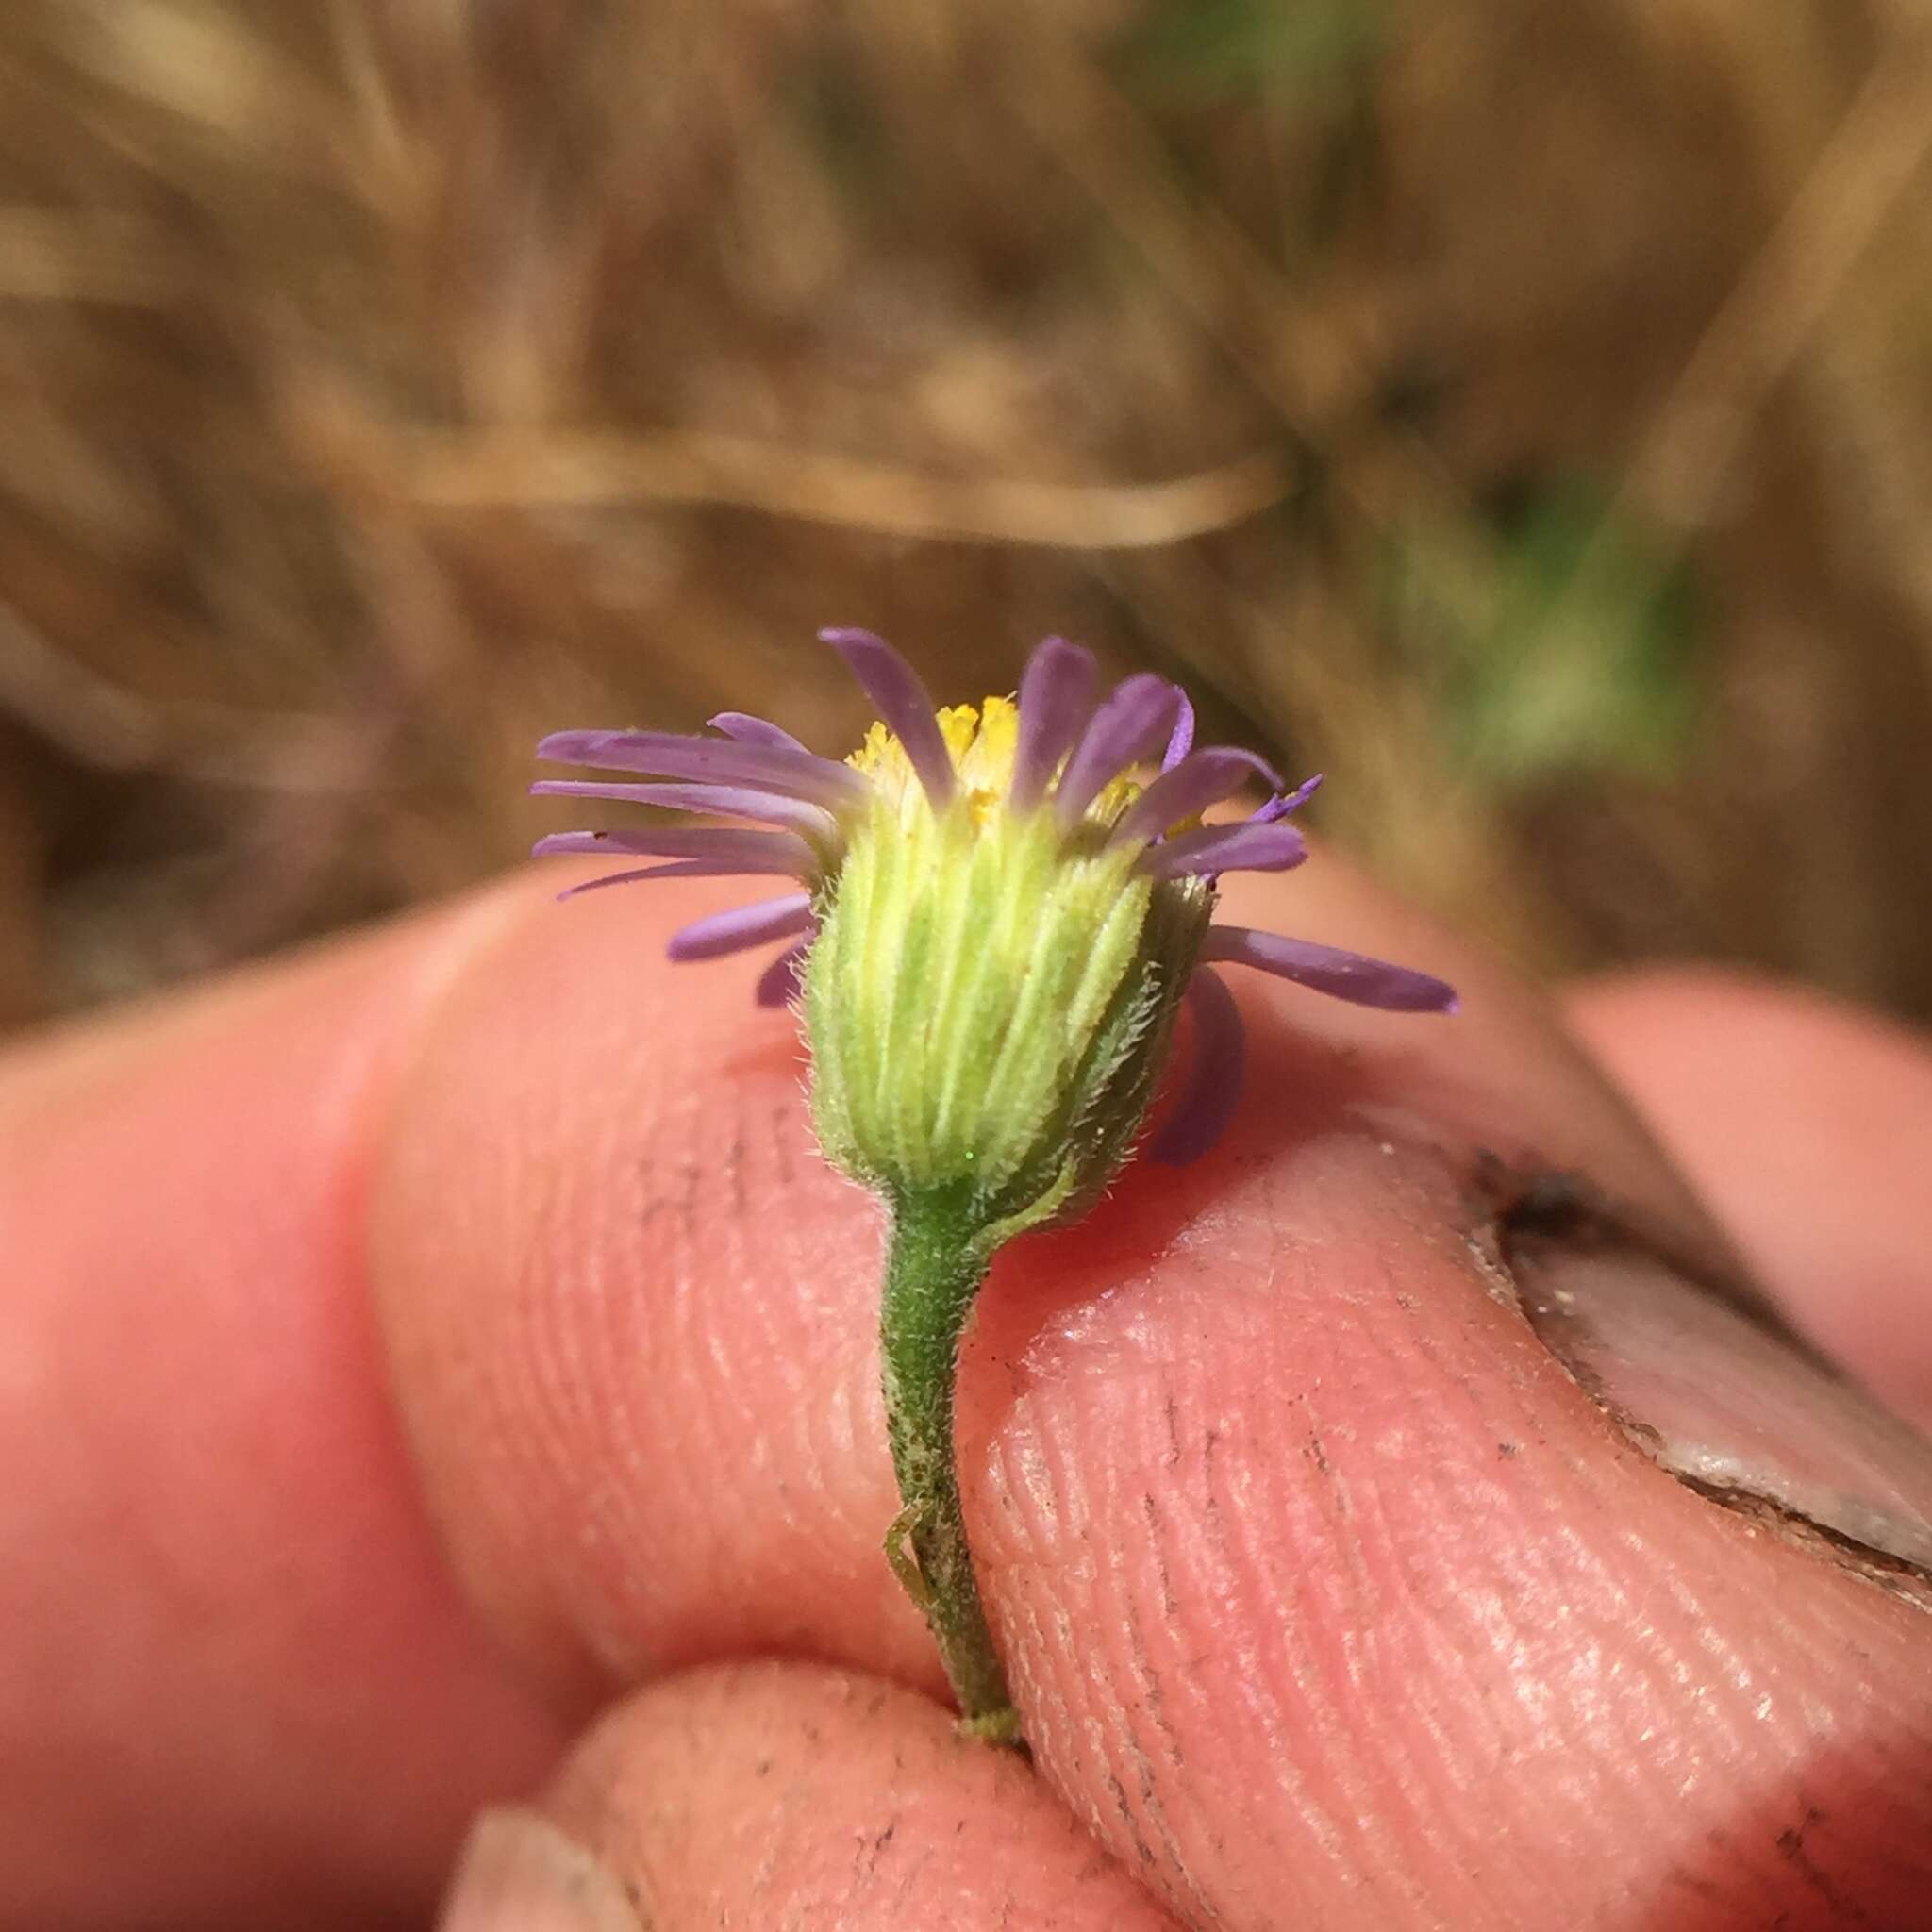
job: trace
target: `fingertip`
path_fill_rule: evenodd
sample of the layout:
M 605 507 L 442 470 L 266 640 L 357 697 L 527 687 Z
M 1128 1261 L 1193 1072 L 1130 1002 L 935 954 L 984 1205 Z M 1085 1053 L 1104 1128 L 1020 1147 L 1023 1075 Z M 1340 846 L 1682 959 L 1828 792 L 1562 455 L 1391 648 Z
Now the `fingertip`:
M 1173 1932 L 1172 1921 L 1073 1822 L 1015 1757 L 960 1737 L 955 1720 L 927 1699 L 869 1678 L 807 1665 L 764 1663 L 710 1668 L 664 1681 L 613 1709 L 580 1748 L 543 1804 L 546 1813 L 609 1874 L 608 1890 L 625 1892 L 650 1925 L 836 1925 L 845 1932 L 899 1932 L 908 1925 L 941 1924 L 966 1932 L 1026 1925 L 1083 1932 Z
M 1805 988 L 1719 969 L 1674 967 L 1614 974 L 1571 988 L 1564 1002 L 1570 1024 L 1682 1167 L 1760 1278 L 1799 1325 L 1903 1412 L 1932 1425 L 1932 1298 L 1923 1263 L 1932 1234 L 1922 1152 L 1932 1135 L 1932 1043 L 1911 1028 Z
M 1219 1149 L 1183 1174 L 1129 1171 L 1103 1218 L 1010 1252 L 988 1285 L 962 1370 L 961 1464 L 988 1607 L 1041 1767 L 1108 1845 L 1188 1916 L 1236 1925 L 1612 1923 L 1694 1885 L 1699 1927 L 1802 1919 L 1809 1890 L 1780 1847 L 1816 1781 L 1835 1780 L 1838 1823 L 1807 1840 L 1827 1884 L 1882 1924 L 1928 1878 L 1923 1777 L 1932 1763 L 1932 1703 L 1912 1565 L 1846 1557 L 1828 1534 L 1796 1519 L 1807 1506 L 1846 1508 L 1847 1541 L 1884 1513 L 1907 1550 L 1932 1533 L 1932 1462 L 1888 1464 L 1895 1441 L 1845 1441 L 1810 1365 L 1766 1339 L 1776 1371 L 1757 1383 L 1717 1373 L 1746 1313 L 1723 1301 L 1703 1326 L 1704 1286 L 1639 1257 L 1543 1255 L 1516 1275 L 1481 1176 L 1481 1140 L 1457 1138 L 1419 1102 L 1431 1081 L 1267 1025 L 1261 1001 L 1252 1105 Z M 1525 1318 L 1538 1296 L 1583 1314 L 1633 1303 L 1592 1353 Z M 1582 1133 L 1551 1152 L 1586 1173 L 1597 1148 Z

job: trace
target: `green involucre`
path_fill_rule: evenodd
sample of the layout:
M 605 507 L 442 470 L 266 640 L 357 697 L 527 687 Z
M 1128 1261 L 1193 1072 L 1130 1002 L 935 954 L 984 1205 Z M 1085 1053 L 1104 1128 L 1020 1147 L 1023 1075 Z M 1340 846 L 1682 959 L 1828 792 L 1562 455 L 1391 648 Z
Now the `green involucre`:
M 881 802 L 851 838 L 845 861 L 824 893 L 804 986 L 815 1124 L 825 1153 L 841 1169 L 896 1202 L 941 1192 L 971 1202 L 968 1220 L 990 1247 L 1025 1227 L 1074 1214 L 1104 1186 L 1128 1151 L 1169 1043 L 1174 1016 L 1211 912 L 1212 891 L 1202 880 L 1156 881 L 1135 872 L 1140 844 L 1108 850 L 1097 821 L 1063 833 L 1049 806 L 1020 814 L 996 809 L 980 822 L 970 805 L 901 812 Z

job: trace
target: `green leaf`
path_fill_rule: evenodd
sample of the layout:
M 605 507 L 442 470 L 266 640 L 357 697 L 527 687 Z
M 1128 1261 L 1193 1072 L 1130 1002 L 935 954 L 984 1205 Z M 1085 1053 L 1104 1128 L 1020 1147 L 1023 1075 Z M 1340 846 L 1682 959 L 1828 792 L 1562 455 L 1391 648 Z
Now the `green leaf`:
M 1140 92 L 1223 93 L 1286 85 L 1310 93 L 1324 89 L 1374 60 L 1385 44 L 1389 9 L 1385 0 L 1163 0 L 1128 37 L 1123 50 L 1127 75 Z
M 1690 570 L 1611 512 L 1596 486 L 1572 480 L 1546 486 L 1506 524 L 1499 540 L 1501 569 L 1494 584 L 1473 584 L 1454 547 L 1426 530 L 1405 530 L 1392 544 L 1387 591 L 1396 633 L 1430 676 L 1465 767 L 1500 788 L 1521 787 L 1574 772 L 1619 770 L 1655 776 L 1674 771 L 1695 714 L 1698 625 Z

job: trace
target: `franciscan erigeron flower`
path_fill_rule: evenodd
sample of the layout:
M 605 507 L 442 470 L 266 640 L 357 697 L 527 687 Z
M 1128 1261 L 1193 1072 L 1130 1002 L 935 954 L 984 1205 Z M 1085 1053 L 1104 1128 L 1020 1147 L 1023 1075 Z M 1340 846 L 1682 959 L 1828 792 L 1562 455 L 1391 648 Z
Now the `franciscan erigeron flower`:
M 953 1463 L 953 1381 L 958 1340 L 994 1250 L 1019 1232 L 1073 1218 L 1099 1192 L 1133 1145 L 1184 1000 L 1194 1014 L 1193 1062 L 1150 1151 L 1173 1162 L 1205 1152 L 1228 1122 L 1241 1088 L 1241 1022 L 1215 966 L 1253 966 L 1343 999 L 1396 1010 L 1450 1011 L 1456 995 L 1437 977 L 1332 947 L 1212 921 L 1218 876 L 1230 871 L 1287 871 L 1308 856 L 1290 816 L 1320 781 L 1290 790 L 1258 756 L 1234 747 L 1192 748 L 1193 712 L 1180 688 L 1151 673 L 1129 676 L 1102 698 L 1090 654 L 1054 638 L 1031 654 L 1015 699 L 936 711 L 909 665 L 869 632 L 823 632 L 873 699 L 881 720 L 844 761 L 819 757 L 774 724 L 735 712 L 712 718 L 715 738 L 624 731 L 564 731 L 538 746 L 541 758 L 643 776 L 644 781 L 544 781 L 536 791 L 637 803 L 751 823 L 558 833 L 538 853 L 623 853 L 656 861 L 573 890 L 673 876 L 761 874 L 791 879 L 796 890 L 695 922 L 670 940 L 671 958 L 695 961 L 784 941 L 758 984 L 761 1004 L 802 996 L 815 1130 L 831 1162 L 881 1195 L 891 1215 L 880 1326 L 888 1430 L 904 1508 L 887 1540 L 888 1557 L 928 1620 L 968 1723 L 989 1739 L 1016 1738 L 1017 1720 L 977 1596 Z M 1259 781 L 1268 800 L 1241 822 L 1204 824 L 1201 815 Z M 1158 754 L 1160 771 L 1143 789 L 1132 774 Z
M 1127 975 L 1119 929 L 1140 931 L 1158 913 L 1176 928 L 1172 957 L 1182 984 L 1158 990 L 1162 1006 L 1183 990 L 1197 1028 L 1193 1063 L 1151 1154 L 1174 1162 L 1193 1158 L 1217 1139 L 1239 1095 L 1243 1038 L 1236 1008 L 1212 965 L 1249 965 L 1341 999 L 1401 1011 L 1453 1011 L 1453 990 L 1429 974 L 1310 941 L 1211 921 L 1215 878 L 1225 872 L 1286 872 L 1307 858 L 1305 839 L 1286 820 L 1322 782 L 1314 777 L 1292 790 L 1256 754 L 1230 746 L 1192 747 L 1193 712 L 1181 688 L 1150 673 L 1130 676 L 1096 704 L 1094 659 L 1076 645 L 1050 638 L 1031 654 L 1015 700 L 997 697 L 936 712 L 913 670 L 882 640 L 859 630 L 824 631 L 879 712 L 861 748 L 843 762 L 817 756 L 775 724 L 736 712 L 710 720 L 718 738 L 626 731 L 554 733 L 537 747 L 541 759 L 649 775 L 658 782 L 542 781 L 535 791 L 637 803 L 753 822 L 770 829 L 658 826 L 552 834 L 538 854 L 625 854 L 661 861 L 592 881 L 576 891 L 656 877 L 733 874 L 788 876 L 799 889 L 696 922 L 670 940 L 673 960 L 702 960 L 787 941 L 757 985 L 759 1004 L 787 1002 L 832 907 L 861 882 L 874 894 L 885 873 L 903 894 L 942 896 L 938 868 L 1009 868 L 1025 874 L 1008 890 L 960 896 L 954 920 L 914 921 L 915 954 L 869 955 L 853 968 L 898 983 L 860 1003 L 895 1008 L 887 1024 L 910 1058 L 929 1058 L 948 1005 L 965 1005 L 1002 1033 L 1014 1022 L 982 984 L 995 937 L 967 917 L 974 910 L 1006 912 L 1025 974 L 1052 963 L 1073 1006 L 1103 1008 L 1118 988 L 1097 983 L 1096 963 Z M 1270 797 L 1241 823 L 1201 825 L 1198 815 L 1258 781 Z M 1047 912 L 1077 898 L 1092 930 L 1058 935 Z M 1045 1014 L 1069 1050 L 1082 1044 L 1077 1015 Z M 1081 957 L 1050 963 L 1040 957 L 1061 935 L 1079 943 Z M 1164 747 L 1158 776 L 1142 790 L 1129 774 Z M 957 956 L 942 952 L 950 924 Z

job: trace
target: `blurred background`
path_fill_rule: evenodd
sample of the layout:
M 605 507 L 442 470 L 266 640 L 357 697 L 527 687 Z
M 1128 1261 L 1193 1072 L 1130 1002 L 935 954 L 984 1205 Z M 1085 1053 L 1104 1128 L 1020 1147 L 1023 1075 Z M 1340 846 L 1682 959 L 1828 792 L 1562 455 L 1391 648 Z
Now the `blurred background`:
M 771 712 L 833 753 L 864 724 L 863 702 L 812 639 L 826 622 L 884 630 L 948 699 L 1009 688 L 1028 644 L 1050 630 L 1188 680 L 1209 729 L 1332 775 L 1314 822 L 1388 877 L 1543 973 L 1689 952 L 1772 966 L 1925 1019 L 1932 996 L 1932 8 L 1923 0 L 8 0 L 0 13 L 0 1027 L 98 1003 L 450 891 L 508 863 L 566 815 L 524 794 L 541 731 L 579 724 L 692 726 L 721 706 Z

